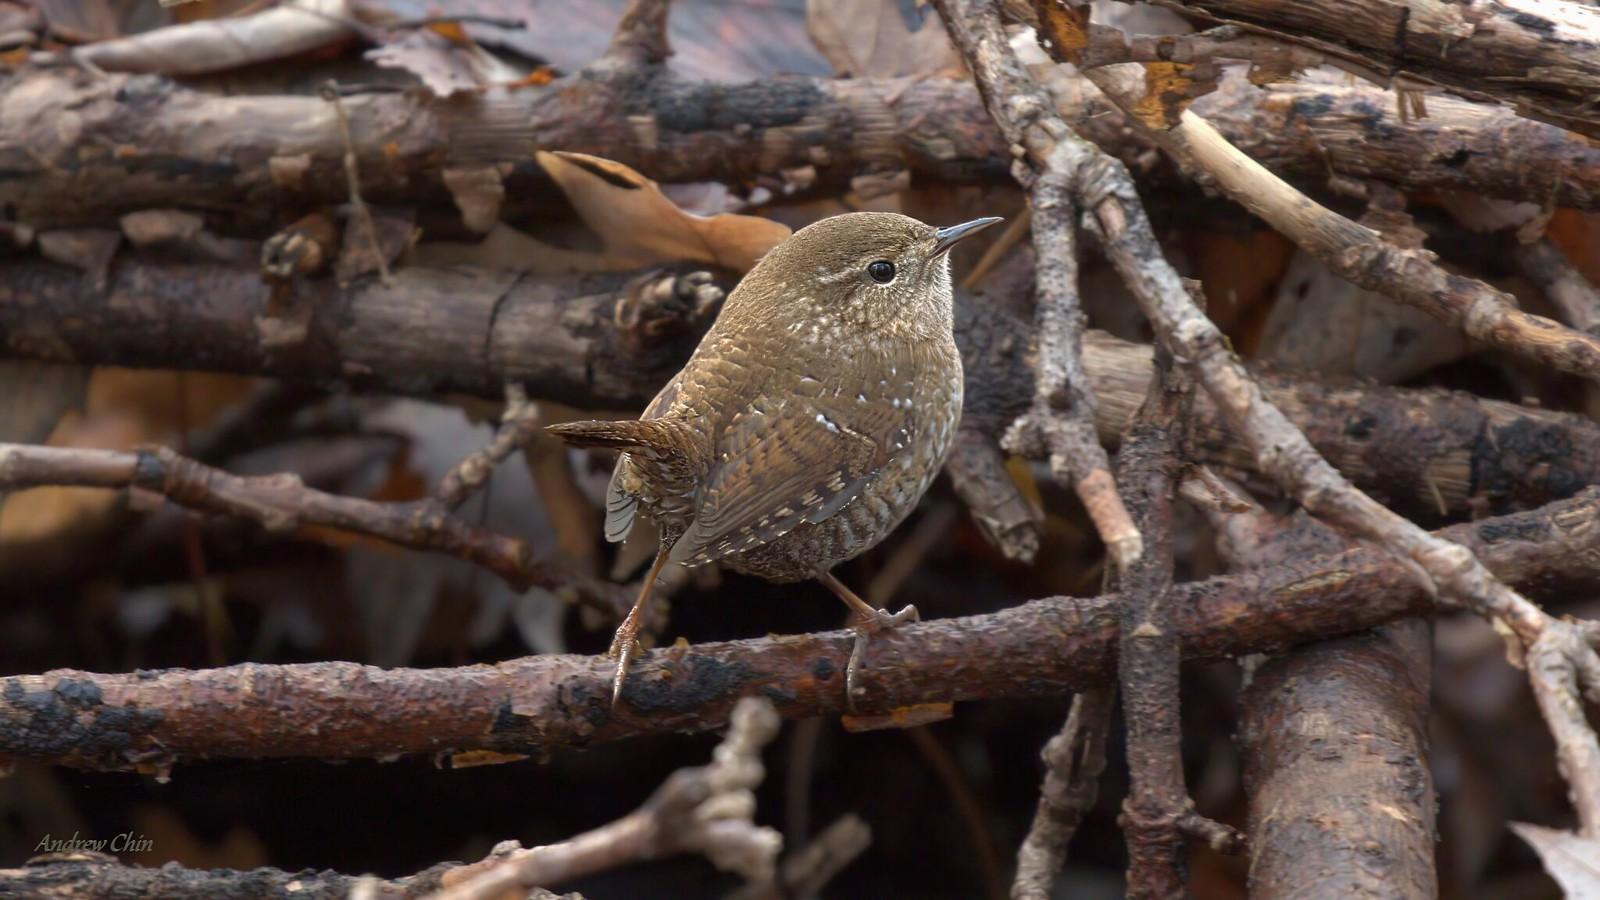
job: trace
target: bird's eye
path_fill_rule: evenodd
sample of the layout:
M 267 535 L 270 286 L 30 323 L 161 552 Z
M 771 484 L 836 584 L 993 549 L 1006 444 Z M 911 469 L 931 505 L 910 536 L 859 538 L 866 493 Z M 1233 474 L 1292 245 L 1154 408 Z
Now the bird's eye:
M 894 280 L 896 272 L 894 265 L 888 261 L 881 260 L 870 263 L 865 270 L 873 280 L 881 284 L 887 284 Z

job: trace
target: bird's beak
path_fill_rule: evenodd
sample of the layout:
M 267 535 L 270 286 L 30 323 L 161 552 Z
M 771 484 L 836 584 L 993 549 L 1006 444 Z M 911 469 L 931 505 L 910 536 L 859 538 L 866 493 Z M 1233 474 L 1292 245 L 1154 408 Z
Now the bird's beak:
M 1002 217 L 983 217 L 953 226 L 937 229 L 935 233 L 936 241 L 933 252 L 933 256 L 939 256 L 947 252 L 960 241 L 996 223 L 1002 221 Z

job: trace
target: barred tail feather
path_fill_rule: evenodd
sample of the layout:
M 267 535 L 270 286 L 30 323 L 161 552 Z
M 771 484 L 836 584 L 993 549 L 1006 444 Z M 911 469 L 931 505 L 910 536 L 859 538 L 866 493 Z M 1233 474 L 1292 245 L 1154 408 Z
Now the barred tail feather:
M 671 451 L 679 449 L 670 425 L 659 420 L 617 420 L 613 421 L 578 421 L 547 426 L 546 430 L 558 436 L 571 445 L 582 448 L 608 448 L 626 451 L 640 451 L 644 450 Z

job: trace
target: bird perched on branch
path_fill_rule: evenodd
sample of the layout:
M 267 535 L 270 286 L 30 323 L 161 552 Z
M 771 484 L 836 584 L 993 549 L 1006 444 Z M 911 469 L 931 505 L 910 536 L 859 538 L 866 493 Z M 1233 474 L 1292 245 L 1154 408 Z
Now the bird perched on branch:
M 910 513 L 939 471 L 952 444 L 962 409 L 963 373 L 952 329 L 952 290 L 947 253 L 957 242 L 1000 220 L 989 217 L 939 229 L 898 214 L 865 212 L 827 218 L 800 230 L 769 252 L 742 280 L 683 370 L 664 387 L 638 420 L 571 422 L 548 428 L 575 446 L 622 450 L 608 489 L 605 536 L 621 542 L 641 512 L 658 525 L 660 547 L 634 606 L 617 631 L 609 653 L 617 659 L 612 702 L 621 694 L 644 610 L 659 573 L 669 562 L 693 567 L 713 562 L 776 582 L 821 581 L 854 611 L 857 639 L 847 671 L 847 700 L 856 697 L 855 674 L 870 635 L 918 616 L 912 605 L 892 615 L 863 601 L 830 573 L 834 566 L 875 546 Z

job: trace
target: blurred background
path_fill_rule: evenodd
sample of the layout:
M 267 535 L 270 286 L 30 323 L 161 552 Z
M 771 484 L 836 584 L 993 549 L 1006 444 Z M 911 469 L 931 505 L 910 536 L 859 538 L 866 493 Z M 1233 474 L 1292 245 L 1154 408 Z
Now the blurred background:
M 0 508 L 0 674 L 347 660 L 390 666 L 453 666 L 542 652 L 603 653 L 615 624 L 537 589 L 521 595 L 467 562 L 308 526 L 283 535 L 111 491 L 47 488 L 11 495 Z M 404 876 L 440 861 L 480 859 L 498 841 L 553 842 L 631 811 L 675 768 L 704 763 L 715 736 L 646 737 L 519 763 L 451 771 L 429 759 L 183 763 L 165 779 L 22 764 L 0 783 L 0 867 L 23 863 L 43 836 L 142 834 L 154 848 L 122 857 L 141 866 L 310 868 Z M 458 459 L 492 436 L 493 406 L 454 398 L 411 399 L 286 385 L 243 376 L 0 361 L 0 439 L 86 448 L 164 444 L 235 474 L 297 473 L 316 488 L 384 501 L 422 498 Z M 758 815 L 796 846 L 847 812 L 871 826 L 871 847 L 827 886 L 825 897 L 1003 897 L 1038 796 L 1041 748 L 1066 717 L 1068 699 L 963 704 L 950 720 L 914 730 L 848 734 L 835 719 L 789 722 L 769 750 Z M 1170 260 L 1206 285 L 1211 313 L 1245 355 L 1283 368 L 1406 386 L 1442 386 L 1561 411 L 1594 412 L 1578 382 L 1470 348 L 1455 332 L 1348 285 L 1249 215 L 1201 191 L 1155 157 L 1136 175 Z M 1431 734 L 1439 806 L 1439 876 L 1447 897 L 1558 897 L 1532 852 L 1504 828 L 1508 818 L 1560 825 L 1570 817 L 1551 747 L 1521 674 L 1504 665 L 1501 640 L 1476 618 L 1438 620 Z M 359 36 L 279 59 L 175 78 L 192 90 L 229 94 L 313 94 L 326 79 L 442 93 L 533 90 L 585 66 L 605 49 L 622 1 L 469 0 L 448 12 L 524 22 L 525 29 L 469 21 L 413 30 L 385 45 Z M 961 66 L 931 9 L 910 0 L 678 0 L 671 13 L 672 68 L 685 77 L 731 83 L 782 76 L 961 77 Z M 1045 514 L 1036 562 L 1012 562 L 993 549 L 942 478 L 915 516 L 879 548 L 840 570 L 841 579 L 893 607 L 914 601 L 925 619 L 974 614 L 1053 594 L 1094 594 L 1101 586 L 1103 552 L 1076 499 L 1038 466 L 1012 461 L 1011 474 Z M 642 557 L 603 544 L 596 514 L 611 460 L 577 454 L 543 438 L 505 463 L 461 512 L 467 520 L 520 536 L 578 570 L 634 578 Z M 1543 215 L 1544 235 L 1593 281 L 1600 280 L 1600 219 L 1588 212 L 1444 193 L 1406 197 L 1415 226 L 1443 261 L 1514 293 L 1530 312 L 1557 313 L 1521 273 L 1508 234 Z M 788 201 L 745 185 L 663 185 L 662 199 L 689 213 L 755 215 L 793 227 L 850 209 L 890 209 L 942 224 L 1023 210 L 1022 194 L 1003 176 L 981 185 L 912 182 L 869 197 L 848 191 Z M 659 645 L 834 629 L 842 609 L 821 585 L 778 586 L 711 570 L 675 591 Z M 264 3 L 0 0 L 0 31 L 33 35 L 0 54 L 0 77 L 25 78 L 28 55 L 262 10 Z M 1202 814 L 1245 826 L 1236 735 L 1240 674 L 1232 663 L 1185 666 L 1183 712 L 1188 781 Z M 1120 897 L 1124 848 L 1115 813 L 1127 788 L 1117 732 L 1096 810 L 1079 830 L 1057 896 Z M 585 200 L 553 193 L 499 225 L 604 267 L 637 268 L 606 229 L 646 227 L 584 216 Z M 718 897 L 737 885 L 702 859 L 686 857 L 619 870 L 564 887 L 593 897 Z M 418 210 L 413 245 L 395 265 L 525 262 L 530 244 L 484 246 L 450 207 Z M 955 270 L 1022 316 L 1030 316 L 1028 241 L 996 235 L 962 251 Z M 1134 342 L 1150 340 L 1135 306 L 1103 259 L 1085 254 L 1083 284 L 1091 325 Z M 1192 893 L 1217 900 L 1245 896 L 1245 862 L 1200 849 L 1193 854 Z M 1177 534 L 1180 581 L 1222 572 L 1205 520 L 1184 514 Z M 208 235 L 248 256 L 271 230 L 227 210 L 199 209 Z M 420 21 L 442 10 L 414 0 L 361 0 L 366 14 Z M 1132 29 L 1183 31 L 1190 25 L 1164 10 L 1115 8 Z M 1365 202 L 1310 179 L 1300 186 L 1354 218 Z M 1556 610 L 1594 613 L 1590 597 Z

